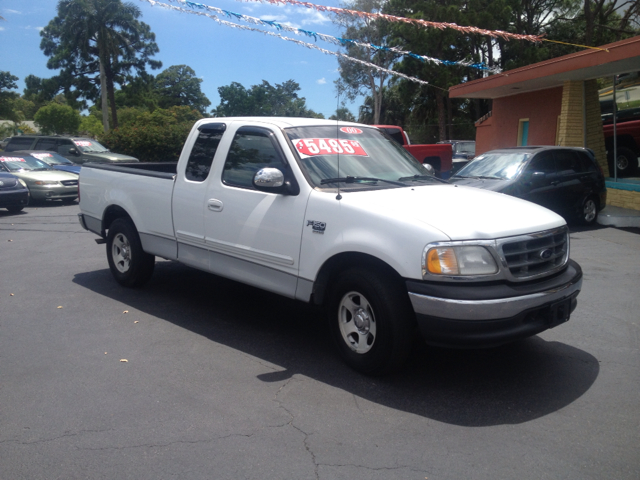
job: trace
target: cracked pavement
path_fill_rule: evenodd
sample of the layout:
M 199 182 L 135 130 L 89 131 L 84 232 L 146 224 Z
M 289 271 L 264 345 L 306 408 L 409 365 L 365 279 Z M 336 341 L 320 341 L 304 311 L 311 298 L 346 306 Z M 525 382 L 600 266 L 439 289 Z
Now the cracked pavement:
M 567 323 L 523 342 L 487 350 L 445 350 L 418 345 L 405 370 L 389 378 L 366 378 L 351 371 L 337 359 L 318 309 L 159 259 L 151 282 L 141 290 L 126 290 L 115 283 L 109 274 L 104 248 L 77 223 L 78 205 L 39 204 L 16 215 L 0 212 L 0 480 L 19 479 L 411 479 L 640 479 L 640 408 L 640 296 L 640 234 L 605 227 L 572 232 L 572 255 L 583 267 L 585 278 L 577 309 Z

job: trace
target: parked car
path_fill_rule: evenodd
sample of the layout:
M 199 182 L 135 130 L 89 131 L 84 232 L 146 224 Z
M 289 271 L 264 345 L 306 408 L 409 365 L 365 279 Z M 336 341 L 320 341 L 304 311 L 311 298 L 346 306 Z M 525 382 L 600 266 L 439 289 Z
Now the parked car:
M 452 144 L 452 174 L 454 174 L 475 157 L 475 141 L 471 140 L 444 140 L 436 143 L 441 144 Z
M 78 174 L 55 170 L 45 163 L 30 155 L 13 153 L 15 154 L 0 156 L 0 170 L 14 175 L 25 182 L 33 200 L 54 200 L 58 199 L 66 203 L 72 203 L 78 196 Z
M 591 150 L 582 148 L 537 146 L 528 146 L 499 149 L 487 152 L 477 157 L 459 171 L 450 179 L 451 183 L 476 187 L 503 193 L 524 199 L 545 207 L 561 215 L 568 220 L 576 219 L 584 224 L 595 224 L 599 211 L 606 206 L 606 190 L 603 172 L 597 163 Z
M 14 175 L 8 173 L 0 172 L 0 208 L 6 208 L 9 212 L 13 213 L 21 211 L 29 202 L 29 190 L 26 183 L 21 179 Z
M 51 136 L 21 135 L 12 137 L 5 148 L 5 152 L 21 151 L 28 150 L 40 150 L 56 152 L 67 159 L 76 164 L 82 164 L 87 162 L 102 163 L 123 163 L 139 162 L 137 158 L 126 155 L 111 152 L 105 147 L 98 142 L 90 138 L 75 137 L 69 136 Z
M 25 150 L 13 152 L 13 154 L 24 154 L 33 156 L 57 170 L 65 171 L 79 175 L 80 174 L 81 166 L 74 163 L 62 156 L 54 152 L 39 150 Z
M 407 133 L 400 126 L 388 125 L 373 125 L 387 134 L 393 140 L 399 144 L 421 163 L 432 166 L 436 176 L 440 178 L 447 179 L 451 176 L 452 170 L 452 150 L 448 145 L 436 144 L 412 144 Z

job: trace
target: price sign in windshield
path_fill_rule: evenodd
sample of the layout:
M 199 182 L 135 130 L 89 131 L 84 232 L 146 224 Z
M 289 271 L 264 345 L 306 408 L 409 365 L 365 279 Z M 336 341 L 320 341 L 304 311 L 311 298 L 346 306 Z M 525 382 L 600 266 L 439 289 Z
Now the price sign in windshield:
M 74 141 L 75 144 L 80 147 L 89 147 L 91 146 L 91 142 L 87 141 Z
M 307 138 L 294 140 L 294 144 L 299 153 L 305 156 L 332 155 L 343 154 L 347 155 L 368 156 L 363 147 L 356 140 L 343 139 L 321 138 Z

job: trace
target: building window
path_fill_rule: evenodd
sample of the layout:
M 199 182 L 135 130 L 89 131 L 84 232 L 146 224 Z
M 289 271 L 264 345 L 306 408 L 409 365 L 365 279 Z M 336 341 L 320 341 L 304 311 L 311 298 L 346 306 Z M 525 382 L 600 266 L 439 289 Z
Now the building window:
M 526 119 L 520 119 L 519 122 L 518 131 L 517 146 L 528 146 L 528 140 L 529 118 Z

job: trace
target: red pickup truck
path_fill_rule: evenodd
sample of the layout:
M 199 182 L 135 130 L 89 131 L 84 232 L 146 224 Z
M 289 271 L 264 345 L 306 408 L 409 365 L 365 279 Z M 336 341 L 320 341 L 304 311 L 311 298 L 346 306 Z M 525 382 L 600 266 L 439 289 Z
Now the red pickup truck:
M 434 169 L 437 176 L 444 179 L 448 179 L 451 175 L 452 165 L 452 144 L 436 144 L 412 145 L 406 132 L 400 126 L 384 125 L 372 125 L 384 131 L 394 140 L 401 145 L 419 161 L 431 165 Z
M 620 177 L 626 177 L 633 176 L 638 171 L 640 151 L 640 119 L 638 120 L 618 121 L 616 126 L 617 150 L 617 175 Z M 613 131 L 613 123 L 608 123 L 603 125 L 605 140 L 609 163 L 610 177 L 614 177 L 613 151 L 614 150 L 613 143 L 614 136 Z

